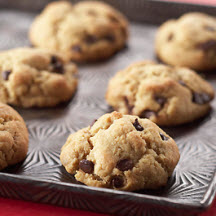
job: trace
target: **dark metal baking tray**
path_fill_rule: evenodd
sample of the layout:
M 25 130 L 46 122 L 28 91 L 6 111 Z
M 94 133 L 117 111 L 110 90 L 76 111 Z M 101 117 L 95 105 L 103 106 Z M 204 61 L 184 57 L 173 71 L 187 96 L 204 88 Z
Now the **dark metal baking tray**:
M 188 11 L 200 11 L 212 14 L 216 14 L 216 8 L 214 7 L 156 1 L 134 0 L 109 0 L 108 2 L 121 10 L 132 20 L 130 29 L 131 33 L 127 48 L 117 54 L 112 58 L 103 62 L 86 65 L 79 65 L 80 77 L 79 88 L 72 100 L 55 108 L 43 109 L 23 109 L 15 107 L 25 119 L 29 130 L 30 138 L 30 145 L 28 155 L 24 162 L 9 168 L 0 173 L 0 196 L 75 208 L 120 215 L 192 215 L 205 210 L 210 206 L 215 194 L 216 179 L 215 175 L 216 167 L 216 99 L 212 104 L 213 109 L 209 115 L 193 123 L 173 128 L 164 128 L 169 134 L 175 138 L 181 153 L 181 159 L 166 187 L 153 191 L 122 192 L 109 189 L 104 189 L 85 186 L 76 182 L 73 176 L 67 173 L 61 165 L 59 158 L 60 148 L 65 142 L 69 134 L 89 125 L 92 121 L 110 110 L 104 99 L 107 84 L 109 79 L 119 70 L 133 62 L 145 59 L 155 59 L 154 52 L 154 38 L 158 24 L 169 18 L 178 16 Z M 18 1 L 6 0 L 0 0 L 0 49 L 7 49 L 25 45 L 29 45 L 27 34 L 30 25 L 36 14 L 48 1 L 36 1 L 22 0 Z M 216 88 L 216 73 L 205 73 L 204 75 Z

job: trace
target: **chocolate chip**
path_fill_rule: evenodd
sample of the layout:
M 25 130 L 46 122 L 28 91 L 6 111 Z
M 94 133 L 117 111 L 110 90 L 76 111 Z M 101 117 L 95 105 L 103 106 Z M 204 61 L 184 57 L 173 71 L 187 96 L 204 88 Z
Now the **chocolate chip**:
M 174 33 L 170 33 L 168 36 L 167 41 L 171 41 L 172 40 L 174 35 L 172 34 Z
M 89 34 L 87 36 L 86 34 L 85 41 L 87 44 L 92 44 L 96 42 L 97 40 L 98 39 L 94 36 Z
M 50 62 L 52 66 L 52 70 L 57 73 L 63 73 L 64 72 L 64 68 L 61 61 L 55 56 L 51 56 L 51 62 Z
M 163 141 L 167 141 L 169 138 L 170 137 L 166 137 L 164 134 L 160 133 L 159 133 L 161 138 Z
M 115 188 L 119 188 L 123 186 L 124 181 L 122 177 L 123 176 L 116 175 L 118 176 L 114 176 L 111 180 L 111 185 Z
M 109 35 L 107 35 L 103 37 L 103 39 L 109 41 L 110 42 L 114 42 L 115 40 L 115 36 L 111 34 Z
M 89 10 L 87 11 L 88 15 L 95 16 L 97 15 L 95 11 L 93 10 Z
M 138 131 L 143 131 L 144 129 L 139 123 L 137 118 L 136 118 L 134 123 L 133 124 L 133 125 L 136 129 Z
M 72 49 L 74 52 L 81 53 L 82 51 L 81 47 L 78 45 L 74 45 L 73 47 L 72 45 Z
M 53 71 L 57 73 L 63 73 L 64 69 L 62 64 L 59 62 L 55 64 L 53 68 Z
M 132 109 L 133 111 L 134 106 L 129 104 L 129 101 L 127 97 L 125 96 L 124 95 L 124 100 L 128 110 L 128 114 L 132 114 Z
M 216 50 L 216 40 L 211 39 L 211 40 L 206 41 L 197 45 L 197 48 L 201 49 L 206 52 L 210 50 Z
M 2 74 L 2 78 L 7 81 L 9 78 L 9 76 L 11 72 L 10 70 L 5 70 L 7 71 L 3 71 Z
M 200 105 L 210 102 L 212 98 L 210 97 L 211 96 L 205 93 L 199 93 L 193 92 L 192 95 L 193 93 L 192 101 L 195 103 Z
M 157 115 L 155 111 L 150 110 L 146 110 L 142 112 L 140 116 L 143 118 L 150 118 L 152 116 L 156 116 Z
M 89 174 L 93 172 L 94 168 L 94 166 L 93 162 L 92 162 L 88 160 L 84 159 L 80 161 L 79 164 L 79 168 L 86 173 L 90 173 Z
M 158 104 L 160 104 L 162 106 L 165 104 L 166 100 L 166 98 L 162 96 L 155 96 L 154 98 Z
M 211 26 L 204 26 L 204 29 L 208 31 L 215 32 L 216 30 L 216 28 L 215 28 Z
M 51 56 L 51 64 L 56 64 L 58 62 L 58 58 L 55 56 Z
M 121 171 L 126 171 L 132 169 L 134 165 L 132 160 L 128 159 L 124 159 L 119 161 L 118 162 L 116 166 L 116 168 L 120 170 Z
M 118 23 L 119 21 L 116 17 L 111 14 L 108 14 L 108 18 L 113 22 Z
M 186 87 L 187 86 L 184 81 L 180 80 L 179 79 L 178 83 L 183 86 Z

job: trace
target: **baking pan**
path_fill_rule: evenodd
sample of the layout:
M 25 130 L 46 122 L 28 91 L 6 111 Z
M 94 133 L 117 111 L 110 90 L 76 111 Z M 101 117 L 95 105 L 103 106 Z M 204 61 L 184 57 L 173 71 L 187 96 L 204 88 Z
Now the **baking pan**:
M 105 102 L 104 97 L 109 79 L 119 70 L 126 67 L 133 62 L 145 59 L 155 59 L 153 43 L 158 24 L 169 18 L 175 17 L 190 11 L 200 11 L 216 15 L 216 7 L 157 1 L 133 0 L 112 0 L 106 1 L 121 10 L 132 20 L 130 28 L 130 39 L 126 48 L 108 60 L 100 63 L 79 65 L 80 78 L 78 90 L 71 101 L 54 108 L 40 109 L 27 109 L 15 108 L 24 118 L 28 126 L 30 137 L 30 145 L 27 158 L 21 163 L 0 172 L 0 196 L 56 205 L 118 215 L 151 215 L 194 215 L 207 209 L 212 203 L 215 193 L 216 179 L 215 175 L 216 167 L 216 100 L 212 102 L 212 110 L 206 117 L 192 123 L 176 127 L 163 129 L 176 140 L 181 153 L 181 158 L 172 176 L 169 180 L 167 186 L 157 190 L 148 190 L 132 192 L 126 192 L 85 186 L 77 182 L 72 175 L 68 174 L 62 166 L 59 159 L 60 149 L 65 142 L 69 134 L 87 126 L 103 114 L 111 111 L 109 106 Z M 27 35 L 29 27 L 35 16 L 49 0 L 37 1 L 21 0 L 17 1 L 7 0 L 0 0 L 0 50 L 23 46 L 30 45 Z M 212 73 L 201 74 L 216 87 L 216 74 Z

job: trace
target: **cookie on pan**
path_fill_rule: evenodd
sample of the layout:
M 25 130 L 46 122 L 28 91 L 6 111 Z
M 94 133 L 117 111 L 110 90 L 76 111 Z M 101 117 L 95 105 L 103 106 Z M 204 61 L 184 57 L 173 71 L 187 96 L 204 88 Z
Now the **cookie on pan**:
M 181 67 L 172 67 L 148 61 L 144 61 L 132 65 L 116 74 L 110 81 L 108 87 L 106 95 L 106 99 L 109 105 L 111 105 L 115 110 L 125 114 L 130 114 L 139 116 L 143 118 L 148 118 L 159 125 L 177 125 L 190 122 L 205 115 L 210 109 L 210 102 L 214 96 L 214 91 L 211 85 L 192 70 Z
M 58 54 L 43 50 L 31 48 L 19 48 L 11 50 L 0 52 L 0 70 L 1 74 L 0 79 L 0 100 L 1 102 L 23 107 L 47 107 L 54 106 L 71 98 L 75 91 L 77 86 L 77 79 L 75 76 L 77 72 L 76 66 L 72 62 L 67 62 Z
M 183 66 L 188 67 L 192 69 L 199 70 L 209 70 L 216 69 L 216 18 L 205 14 L 199 13 L 188 13 L 176 20 L 169 20 L 162 25 L 157 32 L 155 45 L 156 53 L 160 60 L 168 64 L 175 66 Z
M 38 17 L 34 20 L 29 33 L 30 41 L 35 47 L 39 47 L 49 49 L 49 50 L 61 52 L 69 58 L 69 59 L 82 62 L 95 61 L 105 59 L 111 56 L 116 52 L 124 47 L 128 37 L 128 24 L 126 18 L 121 13 L 110 6 L 104 3 L 96 1 L 85 1 L 73 5 L 69 2 L 63 1 L 50 3 Z
M 77 181 L 79 181 L 89 186 L 94 186 L 128 191 L 132 191 L 142 189 L 155 189 L 165 185 L 169 176 L 171 176 L 174 169 L 178 162 L 180 156 L 178 148 L 174 140 L 170 137 L 154 123 L 147 119 L 141 119 L 136 116 L 124 115 L 114 111 L 113 113 L 104 115 L 97 120 L 92 127 L 85 128 L 69 136 L 66 143 L 62 148 L 60 158 L 63 165 L 69 173 L 74 174 Z
M 25 123 L 21 116 L 12 108 L 9 106 L 5 104 L 0 103 L 0 144 L 0 171 L 8 166 L 13 165 L 24 160 L 27 154 L 28 148 L 28 131 L 26 127 Z

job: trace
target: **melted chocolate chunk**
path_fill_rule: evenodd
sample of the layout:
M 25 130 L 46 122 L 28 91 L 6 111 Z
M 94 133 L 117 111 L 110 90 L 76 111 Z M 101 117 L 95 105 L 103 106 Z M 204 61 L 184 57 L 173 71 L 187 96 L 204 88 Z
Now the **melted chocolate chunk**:
M 91 174 L 94 170 L 94 166 L 93 162 L 92 162 L 88 160 L 84 159 L 80 161 L 79 164 L 79 168 L 86 173 L 87 173 Z
M 174 33 L 170 33 L 168 36 L 167 41 L 171 41 L 172 40 L 174 35 L 172 34 Z
M 9 78 L 9 76 L 11 72 L 10 70 L 5 70 L 7 71 L 3 71 L 2 74 L 2 78 L 7 81 Z
M 55 56 L 51 56 L 51 62 L 50 62 L 52 66 L 52 70 L 56 73 L 63 73 L 64 72 L 64 68 L 61 61 Z
M 122 177 L 122 176 L 117 175 L 119 176 L 114 176 L 111 180 L 111 185 L 115 188 L 119 188 L 123 186 L 124 181 Z
M 95 11 L 93 10 L 89 10 L 87 11 L 88 15 L 95 16 L 97 15 Z
M 133 125 L 136 129 L 138 131 L 142 131 L 145 129 L 139 124 L 138 119 L 135 119 L 135 123 L 134 121 Z
M 78 45 L 74 45 L 72 48 L 73 51 L 79 53 L 83 52 L 82 51 L 81 47 Z
M 193 95 L 192 101 L 195 103 L 200 105 L 205 104 L 211 101 L 211 99 L 210 95 L 209 95 L 205 93 L 198 93 L 194 92 L 192 93 Z
M 164 134 L 160 133 L 159 133 L 161 138 L 163 141 L 167 141 L 169 138 L 170 137 L 166 137 Z
M 126 171 L 132 169 L 134 165 L 132 160 L 128 159 L 124 159 L 119 161 L 118 162 L 116 166 L 116 168 L 120 170 L 121 171 Z
M 183 86 L 186 87 L 187 87 L 184 81 L 180 80 L 179 79 L 178 83 Z
M 86 35 L 85 40 L 86 43 L 88 44 L 92 44 L 96 42 L 97 42 L 97 38 L 93 35 L 88 35 L 90 34 Z
M 55 64 L 53 68 L 53 71 L 57 73 L 63 73 L 64 71 L 63 65 L 59 62 Z
M 151 116 L 155 116 L 158 114 L 154 111 L 150 110 L 146 110 L 142 112 L 140 116 L 143 118 L 150 118 Z
M 112 22 L 118 23 L 119 21 L 116 17 L 111 14 L 109 14 L 108 17 Z
M 128 110 L 128 114 L 132 114 L 132 109 L 133 111 L 134 106 L 129 104 L 129 101 L 127 97 L 125 96 L 124 95 L 124 100 Z
M 162 106 L 165 104 L 166 100 L 166 98 L 162 96 L 155 96 L 154 98 L 156 102 Z
M 204 29 L 208 31 L 215 32 L 216 30 L 216 28 L 215 28 L 211 26 L 204 26 Z
M 216 50 L 216 40 L 210 39 L 212 40 L 209 40 L 205 42 L 201 43 L 197 45 L 197 48 L 201 49 L 205 52 L 209 51 L 210 50 Z
M 103 37 L 103 39 L 109 41 L 110 42 L 114 42 L 115 40 L 115 36 L 110 34 L 111 35 L 107 35 Z
M 51 64 L 56 64 L 58 62 L 58 58 L 55 56 L 51 56 Z

